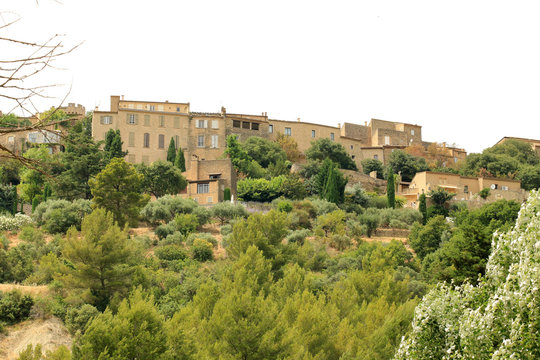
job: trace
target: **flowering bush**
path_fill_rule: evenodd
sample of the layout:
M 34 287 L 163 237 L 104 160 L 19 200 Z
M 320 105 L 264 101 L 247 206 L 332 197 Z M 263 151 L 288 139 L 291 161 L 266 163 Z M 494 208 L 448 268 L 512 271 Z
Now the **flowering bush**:
M 425 296 L 416 309 L 411 332 L 407 338 L 403 339 L 394 359 L 540 359 L 540 353 L 540 261 L 540 193 L 533 190 L 527 203 L 522 206 L 514 228 L 509 232 L 502 234 L 495 233 L 492 242 L 492 250 L 487 264 L 485 277 L 480 279 L 477 287 L 467 284 L 457 287 L 441 284 Z
M 15 216 L 4 215 L 0 216 L 0 231 L 8 231 L 17 230 L 26 225 L 33 223 L 32 219 L 26 215 L 18 212 Z

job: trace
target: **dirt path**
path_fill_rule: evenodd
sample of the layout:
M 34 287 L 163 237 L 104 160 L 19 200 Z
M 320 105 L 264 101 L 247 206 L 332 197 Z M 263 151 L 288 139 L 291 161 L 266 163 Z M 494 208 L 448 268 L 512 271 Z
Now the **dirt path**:
M 29 344 L 35 345 L 41 343 L 43 353 L 53 350 L 62 345 L 66 345 L 70 349 L 72 341 L 71 336 L 59 318 L 53 317 L 48 319 L 29 320 L 6 328 L 8 334 L 0 337 L 0 359 L 12 360 L 16 359 L 21 351 L 25 350 Z
M 22 292 L 20 293 L 27 294 L 33 296 L 41 296 L 49 294 L 49 288 L 45 285 L 40 285 L 32 286 L 13 284 L 0 284 L 0 291 L 4 292 L 8 292 L 14 290 L 18 290 Z

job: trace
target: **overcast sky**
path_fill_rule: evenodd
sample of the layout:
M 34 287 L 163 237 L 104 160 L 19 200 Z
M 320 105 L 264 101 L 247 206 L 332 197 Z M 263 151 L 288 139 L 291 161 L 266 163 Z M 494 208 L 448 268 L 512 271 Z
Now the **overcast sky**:
M 334 126 L 344 122 L 363 123 L 375 118 L 422 125 L 424 140 L 455 143 L 470 152 L 478 152 L 507 135 L 540 139 L 540 1 L 435 1 L 263 1 L 64 0 L 60 3 L 47 0 L 2 0 L 2 11 L 14 11 L 23 19 L 0 34 L 38 42 L 56 33 L 65 34 L 65 44 L 85 43 L 58 64 L 67 69 L 49 74 L 51 81 L 73 84 L 67 101 L 83 104 L 90 111 L 96 106 L 109 110 L 109 95 L 125 95 L 125 99 L 190 102 L 192 111 L 216 112 L 224 105 L 230 113 L 268 113 L 269 118 L 320 123 Z M 39 104 L 44 107 L 55 105 L 57 101 L 50 99 Z M 7 104 L 0 102 L 0 110 L 6 111 Z M 0 59 L 6 53 L 0 47 Z

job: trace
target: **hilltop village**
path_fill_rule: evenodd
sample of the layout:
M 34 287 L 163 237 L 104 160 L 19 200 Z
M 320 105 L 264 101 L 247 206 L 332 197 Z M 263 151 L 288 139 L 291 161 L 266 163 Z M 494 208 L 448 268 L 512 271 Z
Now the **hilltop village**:
M 0 112 L 0 358 L 11 359 L 366 359 L 404 359 L 475 358 L 539 358 L 540 342 L 538 335 L 538 244 L 540 197 L 540 140 L 505 137 L 478 155 L 444 143 L 424 141 L 421 125 L 375 119 L 359 124 L 346 122 L 330 126 L 306 122 L 271 119 L 266 112 L 261 115 L 193 112 L 189 103 L 124 100 L 123 96 L 111 96 L 110 109 L 87 112 L 84 106 L 72 103 L 26 117 Z

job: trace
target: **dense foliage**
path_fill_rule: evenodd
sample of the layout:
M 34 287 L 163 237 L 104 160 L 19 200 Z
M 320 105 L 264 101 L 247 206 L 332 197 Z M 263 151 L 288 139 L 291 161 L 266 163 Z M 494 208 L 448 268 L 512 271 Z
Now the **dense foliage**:
M 515 225 L 511 231 L 501 233 L 494 236 L 485 275 L 480 277 L 477 285 L 464 284 L 460 286 L 441 284 L 427 295 L 415 311 L 412 332 L 402 342 L 395 358 L 411 360 L 422 359 L 540 359 L 540 294 L 538 290 L 540 278 L 540 250 L 538 244 L 538 234 L 540 230 L 540 195 L 535 191 L 522 209 Z

